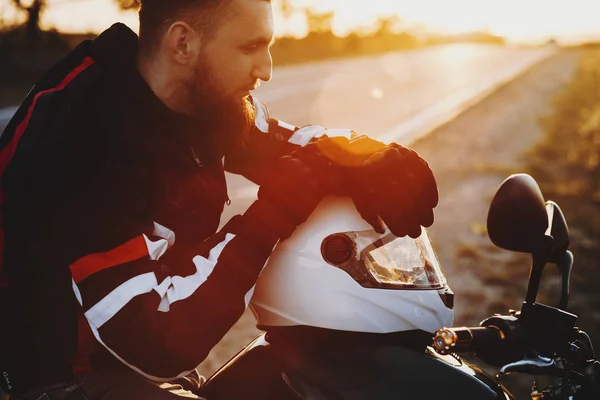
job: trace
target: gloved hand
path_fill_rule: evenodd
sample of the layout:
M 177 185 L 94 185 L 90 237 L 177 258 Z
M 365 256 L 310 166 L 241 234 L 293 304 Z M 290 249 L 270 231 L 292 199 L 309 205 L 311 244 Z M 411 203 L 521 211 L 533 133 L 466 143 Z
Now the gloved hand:
M 315 144 L 311 143 L 281 158 L 258 191 L 258 201 L 250 207 L 251 213 L 255 220 L 259 217 L 263 225 L 272 230 L 281 240 L 289 238 L 297 226 L 306 221 L 324 196 L 333 193 L 332 188 L 340 176 L 338 167 L 321 153 Z M 244 215 L 248 216 L 248 212 Z
M 436 182 L 432 172 L 425 160 L 418 156 L 416 152 L 400 145 L 392 144 L 388 147 L 376 152 L 352 173 L 352 180 L 349 184 L 350 192 L 356 207 L 362 217 L 380 233 L 384 231 L 381 219 L 393 234 L 400 237 L 408 235 L 414 239 L 421 234 L 421 226 L 428 227 L 432 225 L 434 221 L 433 209 L 438 205 L 438 192 Z
M 340 174 L 335 185 L 329 184 L 335 194 L 351 196 L 359 213 L 379 234 L 385 231 L 384 223 L 394 235 L 401 237 L 407 235 L 416 239 L 421 233 L 421 226 L 425 227 L 432 226 L 434 219 L 433 209 L 438 203 L 438 191 L 434 176 L 426 161 L 419 157 L 415 151 L 394 143 L 387 145 L 365 136 L 358 136 L 349 140 L 343 137 L 321 139 L 311 144 L 318 148 L 317 152 L 330 162 L 329 170 Z M 329 178 L 331 183 L 337 180 Z
M 421 234 L 421 226 L 432 226 L 434 218 L 433 211 L 438 202 L 438 193 L 434 176 L 427 163 L 412 150 L 397 144 L 386 145 L 363 135 L 349 139 L 342 137 L 323 137 L 300 148 L 280 159 L 275 169 L 258 191 L 258 205 L 253 205 L 254 209 L 262 209 L 261 219 L 283 239 L 289 237 L 297 226 L 306 221 L 324 196 L 329 195 L 350 196 L 362 217 L 379 233 L 383 233 L 386 225 L 394 235 L 401 237 L 407 235 L 416 238 Z

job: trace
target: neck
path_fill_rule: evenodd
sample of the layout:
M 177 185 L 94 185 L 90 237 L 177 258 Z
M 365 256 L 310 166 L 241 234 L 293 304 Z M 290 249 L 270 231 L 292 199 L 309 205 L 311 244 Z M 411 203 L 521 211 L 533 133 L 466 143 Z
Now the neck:
M 153 92 L 166 106 L 175 111 L 185 114 L 189 111 L 185 105 L 186 103 L 181 97 L 182 91 L 178 89 L 182 86 L 171 78 L 177 75 L 158 58 L 154 59 L 138 55 L 136 62 L 137 70 Z

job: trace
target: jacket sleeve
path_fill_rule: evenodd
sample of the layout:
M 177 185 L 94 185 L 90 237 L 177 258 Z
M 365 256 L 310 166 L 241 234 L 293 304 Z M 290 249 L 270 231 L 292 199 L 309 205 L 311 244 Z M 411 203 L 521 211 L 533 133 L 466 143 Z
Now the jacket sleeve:
M 193 249 L 177 250 L 175 233 L 154 221 L 152 232 L 142 233 L 119 246 L 102 253 L 93 253 L 77 260 L 70 266 L 73 282 L 73 290 L 96 339 L 118 359 L 150 379 L 161 381 L 188 374 L 202 361 L 243 313 L 248 304 L 256 281 L 277 240 L 252 224 L 245 224 L 242 217 L 236 217 L 221 231 Z
M 243 216 L 239 216 L 214 236 L 192 248 L 178 246 L 176 233 L 152 218 L 151 208 L 142 200 L 150 196 L 151 184 L 139 181 L 145 176 L 129 150 L 113 152 L 110 162 L 104 163 L 92 174 L 79 172 L 86 156 L 74 151 L 79 160 L 65 156 L 58 161 L 52 149 L 37 145 L 19 151 L 4 182 L 5 193 L 6 258 L 11 284 L 24 288 L 23 299 L 35 313 L 53 300 L 49 297 L 74 296 L 98 342 L 125 364 L 150 379 L 162 381 L 185 375 L 195 368 L 244 312 L 256 280 L 278 239 L 261 223 L 263 210 L 255 205 Z M 77 189 L 56 186 L 52 176 L 63 173 L 80 174 L 85 183 L 77 185 Z
M 256 184 L 260 185 L 267 180 L 274 166 L 278 159 L 311 142 L 326 137 L 342 136 L 350 138 L 356 135 L 349 129 L 327 129 L 319 125 L 309 125 L 298 127 L 271 117 L 265 104 L 253 96 L 253 102 L 255 113 L 255 122 L 245 143 L 225 156 L 225 169 L 229 172 L 242 175 Z

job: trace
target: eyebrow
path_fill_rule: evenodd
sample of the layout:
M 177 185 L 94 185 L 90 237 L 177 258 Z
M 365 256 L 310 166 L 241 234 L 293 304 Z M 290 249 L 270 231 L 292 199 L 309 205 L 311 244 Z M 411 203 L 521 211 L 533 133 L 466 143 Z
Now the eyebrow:
M 254 45 L 273 46 L 276 41 L 276 39 L 274 35 L 273 38 L 269 40 L 267 37 L 262 36 L 257 38 L 250 40 L 246 42 L 246 45 Z

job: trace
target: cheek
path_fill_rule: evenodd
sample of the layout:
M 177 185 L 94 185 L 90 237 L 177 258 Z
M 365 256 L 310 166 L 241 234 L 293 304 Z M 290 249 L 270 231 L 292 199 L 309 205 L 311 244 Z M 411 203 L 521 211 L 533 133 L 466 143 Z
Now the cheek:
M 207 61 L 210 66 L 211 86 L 218 89 L 223 96 L 230 96 L 245 86 L 252 84 L 252 70 L 253 60 L 252 55 L 246 55 L 237 47 L 230 43 L 223 40 L 216 39 L 208 45 L 205 54 Z
M 236 91 L 245 86 L 251 85 L 252 57 L 244 54 L 240 50 L 237 54 L 233 54 L 229 57 L 224 58 L 216 67 L 217 72 L 220 76 L 220 80 L 225 91 L 229 93 Z

